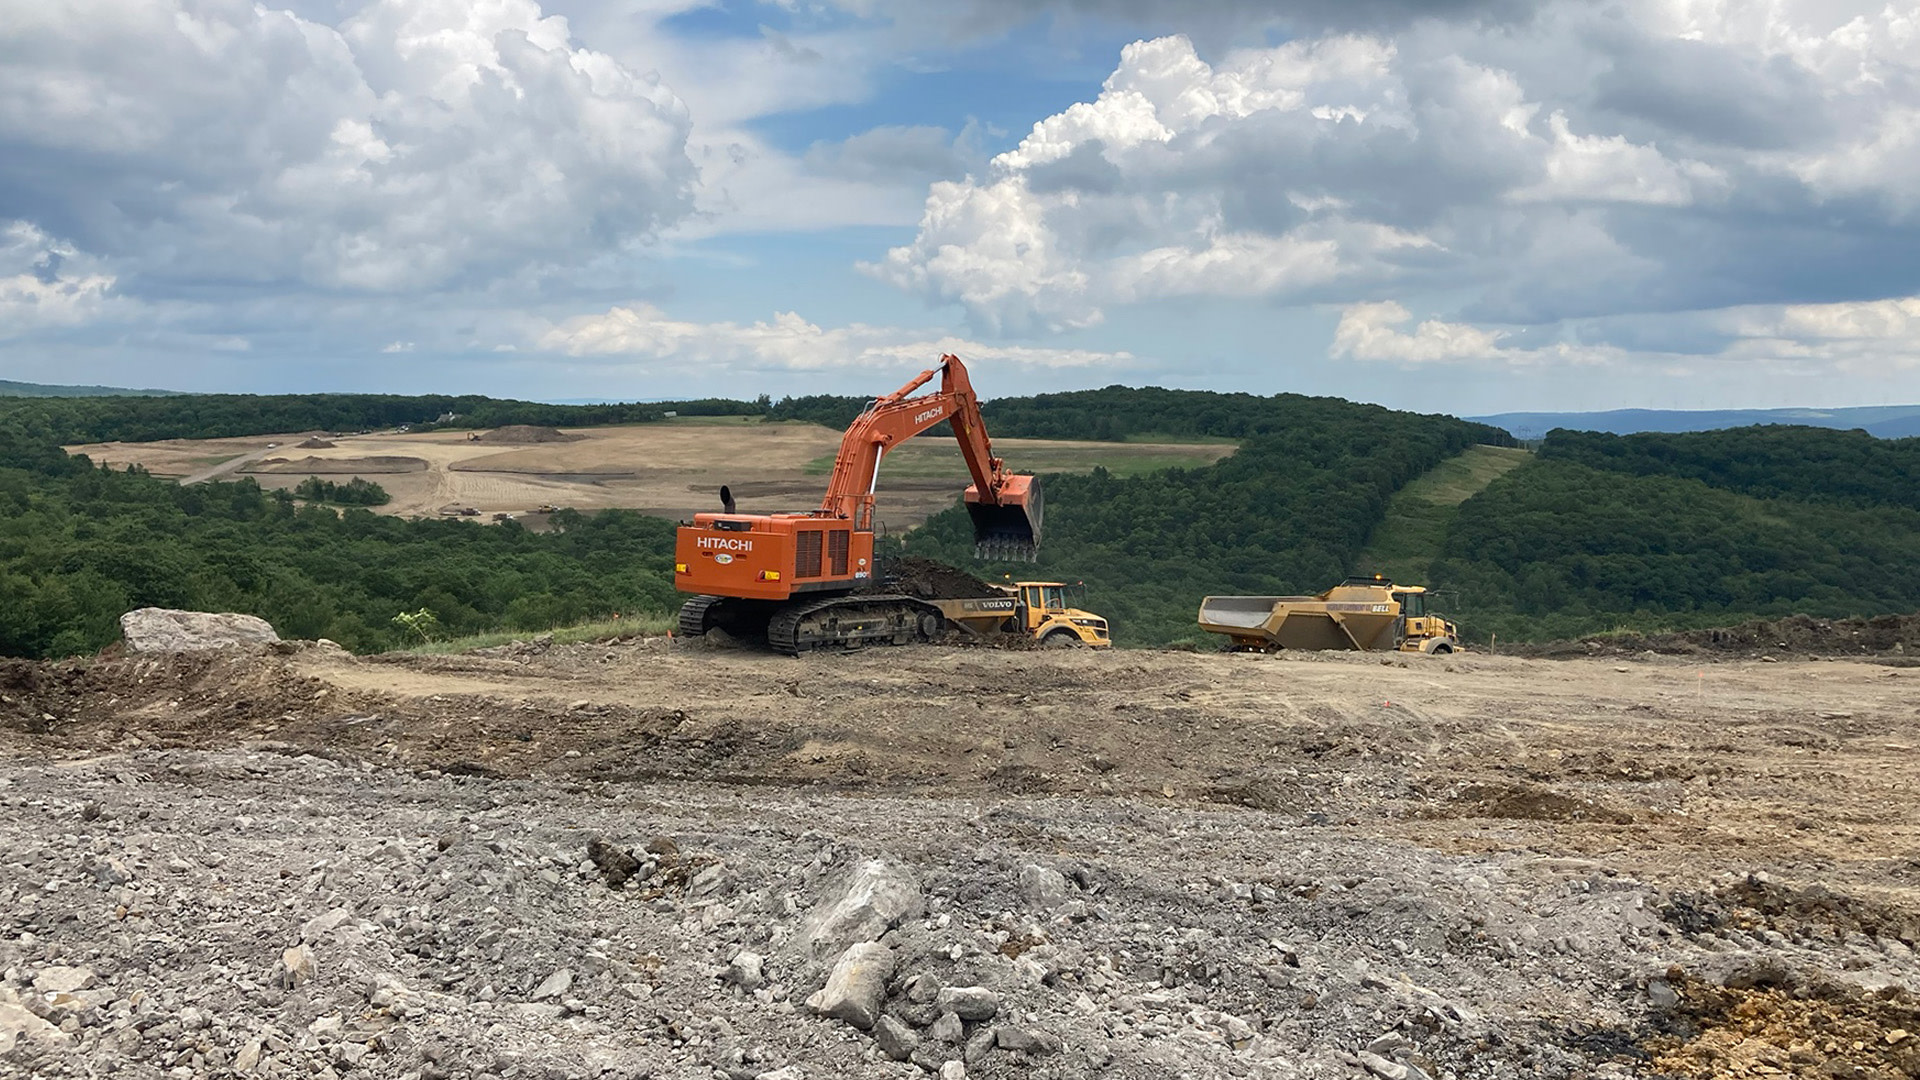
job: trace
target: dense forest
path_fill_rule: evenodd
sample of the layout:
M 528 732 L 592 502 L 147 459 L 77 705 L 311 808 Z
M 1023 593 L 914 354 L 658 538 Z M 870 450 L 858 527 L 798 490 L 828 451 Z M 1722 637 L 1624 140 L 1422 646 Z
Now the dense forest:
M 349 506 L 383 506 L 392 500 L 389 494 L 380 484 L 355 476 L 344 484 L 314 476 L 309 476 L 291 489 L 294 497 L 303 500 Z
M 251 480 L 184 487 L 142 473 L 105 470 L 0 424 L 0 655 L 43 656 L 92 652 L 118 638 L 118 615 L 147 605 L 259 614 L 286 637 L 328 637 L 360 652 L 395 647 L 410 640 L 395 615 L 428 608 L 448 634 L 464 634 L 505 627 L 536 629 L 622 612 L 665 610 L 675 603 L 670 574 L 671 523 L 630 512 L 554 514 L 558 532 L 536 536 L 513 523 L 485 527 L 467 522 L 386 518 L 365 510 L 296 505 L 290 494 L 264 491 Z
M 1564 637 L 1621 627 L 1643 629 L 1709 626 L 1795 612 L 1826 616 L 1920 611 L 1920 487 L 1915 487 L 1920 439 L 1878 440 L 1857 432 L 1770 426 L 1695 433 L 1618 436 L 1556 430 L 1547 437 L 1536 460 L 1515 469 L 1460 506 L 1432 574 L 1448 608 L 1482 641 L 1487 633 L 1526 639 Z
M 751 415 L 765 412 L 772 403 L 716 399 L 683 402 L 592 405 L 557 405 L 474 396 L 335 394 L 300 395 L 179 395 L 175 396 L 55 398 L 0 397 L 0 427 L 11 427 L 60 444 L 113 441 L 148 441 L 177 438 L 214 438 L 309 431 L 349 431 L 391 429 L 405 424 L 418 431 L 430 427 L 481 428 L 515 424 L 554 426 L 592 426 L 659 421 L 670 411 L 683 415 Z
M 1694 433 L 1646 433 L 1623 436 L 1555 429 L 1540 447 L 1540 457 L 1641 476 L 1667 476 L 1694 479 L 1712 487 L 1759 497 L 1866 506 L 1903 506 L 1920 510 L 1920 438 L 1882 439 L 1858 430 L 1844 431 L 1811 427 L 1763 425 Z

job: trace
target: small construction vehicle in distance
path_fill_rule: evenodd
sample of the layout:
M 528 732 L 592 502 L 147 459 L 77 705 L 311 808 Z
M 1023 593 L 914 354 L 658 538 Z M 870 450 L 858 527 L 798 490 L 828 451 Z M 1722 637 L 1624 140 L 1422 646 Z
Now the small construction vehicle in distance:
M 692 638 L 719 628 L 736 637 L 762 637 L 777 651 L 795 655 L 825 646 L 855 647 L 929 640 L 945 632 L 943 612 L 923 598 L 874 590 L 875 488 L 883 456 L 905 440 L 948 421 L 973 479 L 962 496 L 975 528 L 976 558 L 1033 562 L 1041 533 L 1042 493 L 1036 477 L 1014 474 L 992 451 L 968 372 L 957 356 L 943 355 L 938 364 L 869 406 L 846 430 L 823 498 L 817 510 L 766 514 L 739 513 L 728 486 L 721 489 L 721 513 L 701 512 L 678 529 L 675 556 L 675 588 L 694 595 L 680 610 L 679 633 Z M 911 397 L 938 375 L 939 389 Z
M 1456 625 L 1427 610 L 1427 590 L 1422 586 L 1398 585 L 1377 574 L 1371 577 L 1353 577 L 1316 596 L 1208 596 L 1202 602 L 1197 620 L 1201 629 L 1229 637 L 1229 650 L 1276 652 L 1282 649 L 1388 651 L 1447 654 L 1460 649 Z
M 1047 647 L 1112 647 L 1107 620 L 1089 612 L 1068 606 L 1064 582 L 1021 581 L 1011 586 L 997 586 L 998 596 L 931 600 L 949 623 L 977 639 L 990 640 L 997 635 L 1019 635 Z

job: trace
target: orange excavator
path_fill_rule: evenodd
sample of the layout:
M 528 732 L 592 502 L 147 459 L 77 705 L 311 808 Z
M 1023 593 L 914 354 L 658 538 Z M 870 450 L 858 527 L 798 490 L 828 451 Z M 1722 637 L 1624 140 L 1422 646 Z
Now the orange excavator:
M 722 513 L 699 513 L 677 532 L 675 577 L 677 589 L 697 595 L 683 605 L 679 622 L 681 635 L 701 635 L 718 628 L 736 636 L 765 637 L 773 649 L 795 655 L 829 645 L 901 644 L 938 637 L 946 627 L 940 608 L 924 599 L 885 590 L 874 566 L 874 491 L 882 458 L 898 444 L 944 421 L 949 422 L 974 480 L 963 496 L 974 526 L 977 558 L 1032 562 L 1041 533 L 1042 499 L 1037 478 L 1011 473 L 992 451 L 965 365 L 954 355 L 944 355 L 937 367 L 924 371 L 899 390 L 873 402 L 845 432 L 824 498 L 816 511 L 763 514 L 739 514 L 728 487 L 721 488 Z M 939 390 L 910 397 L 939 375 Z

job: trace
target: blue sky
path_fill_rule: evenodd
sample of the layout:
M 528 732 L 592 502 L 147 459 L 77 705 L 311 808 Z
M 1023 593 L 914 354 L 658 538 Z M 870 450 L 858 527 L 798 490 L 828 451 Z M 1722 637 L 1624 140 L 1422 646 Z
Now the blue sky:
M 215 391 L 449 391 L 554 399 L 883 392 L 949 350 L 969 358 L 990 397 L 1120 383 L 1332 395 L 1434 411 L 1841 406 L 1920 400 L 1920 0 L 1619 0 L 1294 0 L 953 0 L 692 1 L 688 0 L 76 0 L 56 5 L 0 0 L 0 378 Z

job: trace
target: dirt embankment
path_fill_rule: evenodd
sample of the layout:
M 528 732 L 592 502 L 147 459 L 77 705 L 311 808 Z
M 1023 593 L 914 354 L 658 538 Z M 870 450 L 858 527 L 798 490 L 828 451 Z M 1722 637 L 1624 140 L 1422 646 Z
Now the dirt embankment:
M 1876 657 L 1897 661 L 1905 659 L 1920 665 L 1920 614 L 1831 619 L 1796 614 L 1774 620 L 1755 620 L 1727 627 L 1665 633 L 1607 635 L 1541 645 L 1513 647 L 1514 654 L 1551 658 L 1634 655 L 1647 652 L 1675 656 L 1711 656 L 1752 658 L 1798 656 L 1849 657 Z
M 528 425 L 507 425 L 476 435 L 472 441 L 485 443 L 514 444 L 518 445 L 583 441 L 587 436 L 579 434 L 570 434 L 551 427 Z
M 336 474 L 381 475 L 421 472 L 429 468 L 428 462 L 420 458 L 389 455 L 335 458 L 324 458 L 309 455 L 300 459 L 268 458 L 243 466 L 239 471 L 245 473 L 280 475 L 332 475 Z

